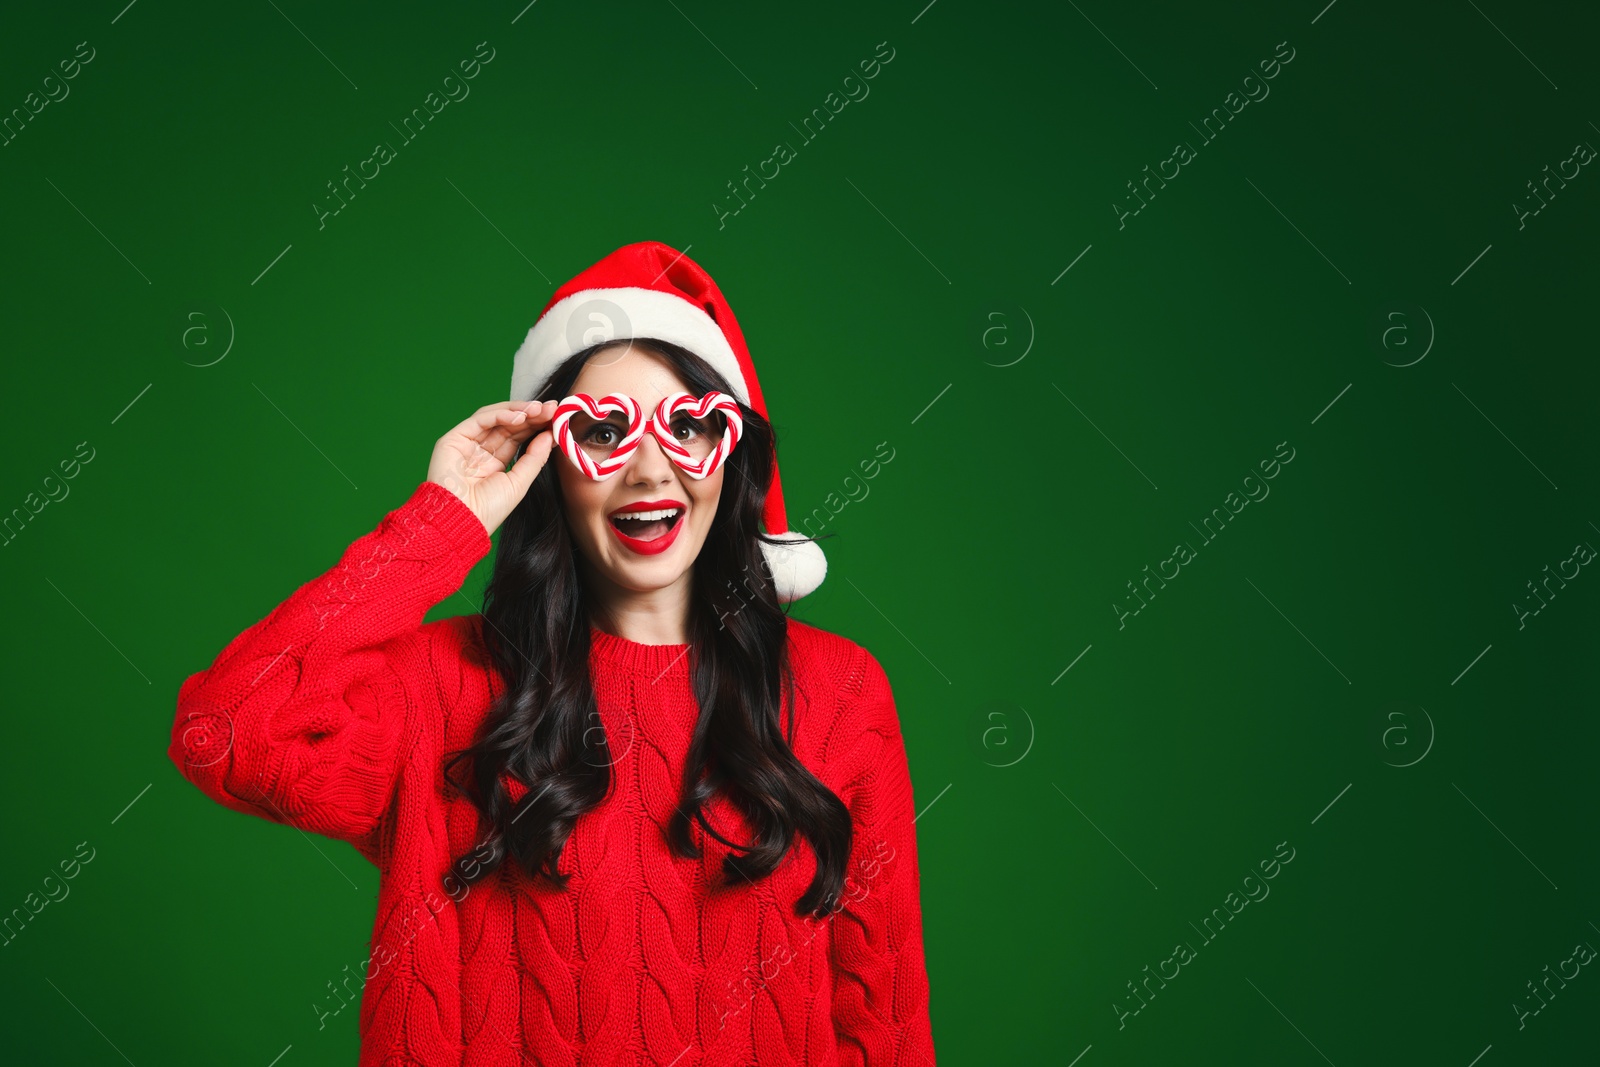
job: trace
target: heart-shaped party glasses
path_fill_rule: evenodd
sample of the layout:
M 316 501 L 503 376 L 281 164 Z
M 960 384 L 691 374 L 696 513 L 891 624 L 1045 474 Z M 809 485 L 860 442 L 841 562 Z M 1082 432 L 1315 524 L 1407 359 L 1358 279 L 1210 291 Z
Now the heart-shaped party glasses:
M 551 425 L 553 439 L 569 460 L 589 478 L 603 482 L 625 466 L 647 431 L 653 435 L 674 464 L 695 480 L 706 478 L 721 466 L 741 438 L 743 424 L 736 399 L 715 390 L 697 399 L 685 391 L 668 395 L 656 407 L 652 416 L 646 419 L 638 402 L 626 394 L 612 393 L 596 399 L 586 394 L 575 394 L 560 401 Z M 719 416 L 722 424 L 720 436 L 716 433 Z

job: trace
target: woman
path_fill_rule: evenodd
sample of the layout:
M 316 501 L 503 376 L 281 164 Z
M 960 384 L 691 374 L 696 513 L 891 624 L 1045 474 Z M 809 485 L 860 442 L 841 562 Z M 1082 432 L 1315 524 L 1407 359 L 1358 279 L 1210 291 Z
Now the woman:
M 361 1064 L 885 1065 L 933 1063 L 911 783 L 890 686 L 876 658 L 852 641 L 792 619 L 780 605 L 816 588 L 826 569 L 818 546 L 786 530 L 774 439 L 741 330 L 716 285 L 694 261 L 650 241 L 621 248 L 559 288 L 515 356 L 511 400 L 487 405 L 437 441 L 425 480 L 400 508 L 181 686 L 169 755 L 187 779 L 224 806 L 350 842 L 381 870 L 372 952 L 357 978 L 314 1007 L 321 1024 L 360 993 Z M 427 610 L 455 592 L 504 525 L 482 613 L 422 623 Z

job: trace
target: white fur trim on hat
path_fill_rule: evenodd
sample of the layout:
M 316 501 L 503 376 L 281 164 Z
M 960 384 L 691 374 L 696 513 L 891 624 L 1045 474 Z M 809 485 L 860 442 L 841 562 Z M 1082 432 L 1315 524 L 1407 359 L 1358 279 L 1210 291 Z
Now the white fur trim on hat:
M 749 393 L 736 355 L 717 323 L 704 311 L 683 298 L 660 291 L 636 287 L 590 289 L 571 294 L 550 307 L 531 328 L 515 356 L 509 400 L 518 401 L 532 400 L 563 360 L 601 341 L 653 337 L 677 344 L 706 360 L 730 382 L 737 400 L 749 406 Z

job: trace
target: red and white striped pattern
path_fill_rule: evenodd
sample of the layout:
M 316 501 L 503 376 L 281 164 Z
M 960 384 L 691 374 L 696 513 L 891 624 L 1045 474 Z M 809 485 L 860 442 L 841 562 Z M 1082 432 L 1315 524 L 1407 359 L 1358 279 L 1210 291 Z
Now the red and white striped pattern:
M 736 400 L 725 393 L 714 391 L 697 398 L 685 392 L 671 394 L 662 400 L 649 420 L 643 419 L 641 406 L 629 395 L 613 393 L 597 399 L 585 394 L 574 394 L 561 401 L 551 424 L 552 433 L 557 445 L 586 476 L 597 481 L 605 480 L 626 465 L 647 431 L 654 436 L 673 463 L 696 480 L 710 476 L 721 466 L 742 437 L 743 420 Z M 609 456 L 597 462 L 584 452 L 570 427 L 571 419 L 582 411 L 599 422 L 615 411 L 628 417 L 628 428 L 622 440 Z M 723 437 L 714 450 L 698 462 L 672 435 L 671 423 L 677 412 L 686 410 L 695 419 L 705 419 L 711 411 L 721 411 L 727 419 Z

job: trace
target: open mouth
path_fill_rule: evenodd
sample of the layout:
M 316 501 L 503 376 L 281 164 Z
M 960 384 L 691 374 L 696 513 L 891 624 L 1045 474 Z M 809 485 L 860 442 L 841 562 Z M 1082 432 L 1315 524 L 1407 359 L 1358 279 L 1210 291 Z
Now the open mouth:
M 672 533 L 682 520 L 685 513 L 682 508 L 663 508 L 657 510 L 614 515 L 609 520 L 615 530 L 633 540 L 643 542 L 655 541 Z

